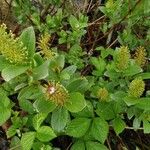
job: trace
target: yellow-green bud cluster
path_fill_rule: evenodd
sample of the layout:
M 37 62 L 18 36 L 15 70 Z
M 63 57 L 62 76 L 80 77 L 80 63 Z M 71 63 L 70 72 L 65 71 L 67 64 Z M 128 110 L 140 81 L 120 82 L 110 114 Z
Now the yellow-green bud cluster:
M 133 97 L 138 98 L 142 95 L 145 89 L 145 84 L 143 80 L 139 78 L 134 79 L 130 84 L 129 87 L 129 91 L 128 92 L 129 96 Z
M 0 27 L 0 52 L 6 59 L 7 60 L 11 63 L 14 64 L 26 64 L 28 59 L 28 53 L 22 42 L 18 39 L 20 38 L 14 38 L 14 36 L 11 32 L 10 30 L 10 33 L 7 33 L 6 30 L 7 29 L 5 24 L 2 24 Z
M 57 105 L 61 105 L 62 107 L 67 100 L 68 100 L 69 96 L 69 94 L 65 87 L 62 85 L 53 81 L 49 82 L 47 85 L 43 86 L 45 87 L 45 93 L 48 100 L 52 101 Z
M 56 54 L 49 49 L 49 47 L 50 35 L 47 33 L 43 34 L 45 35 L 41 35 L 40 39 L 39 37 L 38 47 L 41 51 L 41 54 L 45 56 L 44 57 L 47 59 L 50 59 L 54 57 Z
M 97 95 L 99 99 L 99 100 L 104 101 L 106 101 L 108 98 L 109 94 L 106 88 L 100 88 L 98 91 Z
M 106 8 L 112 8 L 114 4 L 114 1 L 112 0 L 108 0 L 106 4 Z
M 136 62 L 139 66 L 144 67 L 144 66 L 146 62 L 146 56 L 147 54 L 145 48 L 140 46 L 141 47 L 139 47 L 136 49 L 134 58 Z
M 122 71 L 126 69 L 127 69 L 128 65 L 129 65 L 130 55 L 128 48 L 129 47 L 123 46 L 121 47 L 120 48 L 117 52 L 116 55 L 116 65 L 117 69 L 121 70 Z

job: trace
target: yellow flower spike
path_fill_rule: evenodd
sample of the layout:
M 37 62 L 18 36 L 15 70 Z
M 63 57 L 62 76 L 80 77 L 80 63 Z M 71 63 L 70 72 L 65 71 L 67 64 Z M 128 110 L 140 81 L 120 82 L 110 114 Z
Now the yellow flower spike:
M 43 34 L 45 35 L 41 35 L 41 37 L 39 39 L 38 43 L 38 47 L 41 51 L 41 52 L 44 56 L 46 59 L 53 58 L 56 54 L 49 49 L 49 45 L 50 35 L 47 33 Z
M 146 63 L 146 56 L 147 54 L 145 48 L 140 46 L 140 47 L 137 48 L 135 52 L 135 56 L 134 57 L 135 61 L 139 66 L 144 67 L 144 66 Z
M 23 43 L 18 39 L 20 38 L 14 38 L 14 36 L 11 31 L 8 34 L 6 31 L 7 28 L 5 24 L 2 24 L 0 27 L 0 52 L 10 63 L 17 64 L 26 64 L 28 61 L 28 52 L 26 51 L 26 47 L 24 47 Z
M 108 0 L 106 3 L 106 8 L 112 8 L 114 4 L 114 1 L 112 0 Z
M 120 47 L 120 48 L 117 52 L 116 59 L 116 63 L 117 69 L 121 70 L 122 71 L 126 69 L 127 69 L 129 63 L 130 55 L 129 51 L 127 46 L 124 46 Z
M 140 78 L 138 78 L 134 79 L 130 84 L 129 87 L 129 91 L 128 92 L 129 96 L 133 97 L 138 98 L 142 95 L 145 89 L 145 85 L 144 81 Z
M 47 85 L 43 86 L 45 87 L 45 93 L 48 100 L 52 101 L 57 105 L 63 106 L 66 101 L 67 101 L 69 97 L 69 93 L 68 92 L 63 85 L 60 84 L 53 81 L 49 82 Z
M 106 88 L 100 88 L 98 91 L 97 95 L 100 100 L 105 101 L 106 101 L 109 95 L 109 94 Z

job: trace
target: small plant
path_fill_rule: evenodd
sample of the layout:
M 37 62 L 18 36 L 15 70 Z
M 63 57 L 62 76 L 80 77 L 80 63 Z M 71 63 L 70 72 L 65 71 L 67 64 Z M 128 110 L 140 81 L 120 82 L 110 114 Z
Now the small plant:
M 116 145 L 128 130 L 138 133 L 140 129 L 145 135 L 150 133 L 150 94 L 149 81 L 150 77 L 149 68 L 149 47 L 147 43 L 149 43 L 149 23 L 145 17 L 147 18 L 149 13 L 149 2 L 145 0 L 131 1 L 109 0 L 103 3 L 101 2 L 92 2 L 83 1 L 84 8 L 76 10 L 78 5 L 78 1 L 70 1 L 50 0 L 36 1 L 14 0 L 12 4 L 13 13 L 17 16 L 19 24 L 26 23 L 27 27 L 17 36 L 7 29 L 5 24 L 0 25 L 0 70 L 1 74 L 0 97 L 0 124 L 5 131 L 7 140 L 9 138 L 9 148 L 21 150 L 54 150 L 58 149 L 83 150 L 107 150 L 112 148 L 130 149 L 130 145 L 124 144 Z M 141 145 L 134 143 L 136 149 L 141 148 Z M 59 146 L 58 141 L 63 141 L 63 146 Z

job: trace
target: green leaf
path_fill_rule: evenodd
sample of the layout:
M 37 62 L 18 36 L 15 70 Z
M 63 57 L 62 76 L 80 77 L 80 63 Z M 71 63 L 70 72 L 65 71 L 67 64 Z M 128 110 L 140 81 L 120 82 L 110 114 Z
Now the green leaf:
M 15 126 L 13 125 L 9 127 L 6 133 L 7 134 L 7 138 L 9 138 L 15 135 L 17 130 Z
M 149 134 L 150 132 L 150 122 L 146 120 L 143 120 L 143 124 L 144 132 L 145 134 Z
M 87 90 L 88 86 L 88 82 L 86 78 L 79 78 L 81 79 L 77 79 L 71 82 L 66 88 L 69 92 L 79 92 L 83 93 Z
M 123 98 L 124 102 L 128 105 L 126 106 L 131 106 L 136 104 L 139 103 L 140 99 L 139 99 L 132 97 L 127 96 Z
M 116 117 L 113 121 L 113 126 L 115 131 L 117 135 L 119 134 L 124 130 L 125 126 L 126 126 L 124 121 L 119 117 L 117 119 Z
M 149 72 L 145 72 L 143 73 L 138 74 L 134 77 L 136 78 L 140 77 L 141 78 L 144 80 L 145 79 L 150 79 L 150 73 Z
M 38 130 L 42 123 L 45 119 L 47 116 L 47 114 L 45 113 L 38 113 L 40 114 L 36 114 L 33 118 L 32 121 L 34 129 L 37 130 Z
M 18 91 L 25 87 L 26 85 L 27 87 L 27 83 L 21 83 L 17 85 L 14 89 L 14 91 Z
M 150 132 L 150 122 L 146 120 L 143 120 L 143 124 L 144 132 L 145 134 L 149 134 Z
M 10 99 L 3 93 L 0 93 L 0 108 L 5 108 L 3 107 L 9 108 L 10 103 Z
M 44 63 L 44 59 L 42 57 L 39 53 L 35 53 L 34 58 L 35 66 L 39 66 L 43 64 Z
M 29 86 L 28 86 L 22 89 L 19 93 L 18 97 L 19 101 L 21 99 L 33 99 L 38 98 L 41 94 L 42 93 L 38 86 L 36 85 L 31 85 Z
M 70 76 L 74 74 L 77 68 L 75 65 L 71 65 L 73 66 L 70 66 L 66 68 L 61 72 L 60 76 L 62 80 L 64 79 L 68 80 L 66 79 L 70 79 Z
M 20 37 L 21 40 L 26 48 L 27 48 L 29 57 L 30 59 L 33 58 L 35 51 L 35 33 L 33 27 L 29 27 L 25 29 L 22 33 Z
M 92 57 L 91 60 L 92 64 L 95 66 L 96 70 L 96 72 L 94 69 L 93 74 L 97 76 L 101 76 L 103 73 L 106 67 L 106 62 L 104 61 L 105 60 L 99 57 L 99 58 Z
M 16 148 L 13 150 L 21 150 L 22 149 L 21 144 L 21 143 L 20 139 L 16 136 L 15 136 L 11 138 L 10 149 Z
M 56 137 L 56 135 L 52 129 L 53 128 L 51 128 L 47 126 L 44 126 L 40 127 L 37 131 L 36 137 L 41 141 L 43 142 L 47 142 L 51 140 Z
M 43 96 L 44 97 L 39 97 L 34 103 L 33 105 L 37 112 L 46 113 L 52 112 L 57 106 L 56 107 L 55 103 L 49 100 L 48 100 Z
M 68 125 L 66 129 L 66 131 L 67 135 L 72 136 L 78 138 L 82 136 L 87 132 L 89 128 L 91 123 L 91 119 L 85 118 L 75 118 L 77 119 L 73 119 Z
M 79 23 L 76 17 L 72 15 L 69 17 L 69 22 L 72 28 L 72 29 L 77 30 L 75 29 L 79 29 L 80 25 L 79 27 Z
M 68 110 L 63 107 L 59 107 L 52 112 L 51 121 L 51 125 L 54 130 L 58 132 L 62 131 L 66 125 L 68 121 L 69 117 L 69 115 Z
M 36 142 L 34 142 L 32 148 L 34 150 L 41 150 L 44 146 L 44 144 L 42 142 L 38 141 Z M 44 150 L 45 150 L 45 149 L 44 148 Z
M 10 100 L 9 99 L 5 94 L 1 93 L 0 94 L 0 126 L 6 122 L 9 118 L 11 115 Z
M 25 99 L 21 99 L 20 98 L 19 103 L 20 108 L 27 112 L 31 114 L 34 113 L 34 109 L 33 105 L 29 100 Z
M 107 65 L 107 71 L 104 73 L 105 76 L 110 77 L 110 79 L 118 79 L 120 75 L 119 73 L 115 71 L 114 68 L 111 68 L 111 67 L 113 67 L 113 66 Z M 109 67 L 110 67 L 110 68 Z
M 134 118 L 133 123 L 133 127 L 136 131 L 140 126 L 141 124 L 141 120 L 138 118 Z
M 70 99 L 65 103 L 65 107 L 71 112 L 78 112 L 82 110 L 86 105 L 86 102 L 83 95 L 77 92 L 73 92 L 75 93 L 70 93 Z
M 35 137 L 35 132 L 27 132 L 22 135 L 21 142 L 22 150 L 31 150 Z
M 64 55 L 60 55 L 56 57 L 54 61 L 51 61 L 52 65 L 52 67 L 54 67 L 55 69 L 55 67 L 60 69 L 61 71 L 64 67 L 65 63 L 65 59 Z
M 109 48 L 105 49 L 104 47 L 99 47 L 99 50 L 101 50 L 101 57 L 104 59 L 108 56 L 110 55 L 113 56 L 115 51 L 113 49 Z M 98 50 L 98 48 L 95 49 Z
M 25 72 L 29 67 L 27 66 L 18 66 L 12 65 L 10 66 L 9 66 L 2 70 L 2 76 L 4 79 L 4 80 L 8 82 L 9 81 L 19 75 Z
M 1 71 L 5 68 L 11 64 L 6 60 L 4 56 L 0 55 L 0 71 Z
M 70 66 L 64 69 L 63 70 L 61 73 L 66 73 L 70 75 L 73 75 L 75 72 L 77 68 L 77 66 L 73 65 Z
M 109 128 L 108 123 L 103 119 L 97 117 L 96 119 L 95 117 L 92 124 L 91 133 L 94 138 L 102 143 L 104 143 L 107 137 L 108 132 Z
M 0 108 L 0 127 L 2 125 L 10 118 L 11 114 L 11 110 L 7 108 Z
M 106 120 L 109 120 L 115 118 L 115 113 L 112 106 L 115 104 L 112 102 L 107 103 L 105 102 L 101 102 L 99 103 L 98 103 L 96 111 L 97 114 Z
M 71 114 L 75 117 L 88 117 L 86 118 L 91 117 L 95 116 L 94 115 L 93 106 L 91 102 L 89 101 L 85 102 L 87 103 L 86 107 L 81 111 L 77 113 L 73 113 Z
M 150 110 L 150 98 L 148 98 L 144 97 L 146 98 L 141 98 L 139 99 L 139 103 L 136 104 L 136 107 L 144 110 Z
M 33 74 L 32 75 L 34 80 L 36 80 L 45 79 L 49 74 L 49 67 L 50 61 L 48 60 L 46 61 L 41 65 L 33 69 Z
M 85 150 L 85 145 L 83 141 L 78 141 L 76 142 L 72 145 L 71 150 Z
M 34 142 L 33 147 L 32 145 L 33 150 L 55 150 L 53 149 L 52 148 L 50 145 L 47 145 L 42 142 L 38 141 L 39 142 Z
M 132 76 L 137 74 L 141 72 L 142 72 L 142 70 L 140 66 L 139 66 L 134 62 L 132 62 L 129 66 L 127 70 L 124 71 L 124 75 L 127 76 Z
M 89 141 L 87 141 L 86 144 L 86 150 L 108 150 L 106 146 L 101 144 L 97 142 Z

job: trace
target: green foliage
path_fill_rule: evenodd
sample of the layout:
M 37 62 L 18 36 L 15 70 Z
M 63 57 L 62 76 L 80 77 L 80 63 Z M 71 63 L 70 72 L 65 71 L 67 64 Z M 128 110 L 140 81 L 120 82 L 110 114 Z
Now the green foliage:
M 107 122 L 104 120 L 100 118 L 94 118 L 91 129 L 91 133 L 94 138 L 102 143 L 104 143 L 105 139 L 106 140 L 108 132 L 109 127 L 108 126 Z M 101 130 L 102 129 L 104 130 Z
M 52 112 L 51 121 L 51 125 L 54 130 L 58 132 L 59 132 L 63 131 L 69 120 L 69 114 L 67 110 L 68 109 L 66 109 L 62 107 L 57 109 L 56 109 Z
M 56 137 L 56 136 L 53 130 L 51 130 L 53 129 L 48 126 L 43 126 L 39 128 L 38 127 L 36 135 L 37 139 L 38 139 L 43 142 L 47 142 Z
M 0 94 L 1 98 L 0 105 L 1 103 L 0 108 L 1 115 L 0 120 L 0 125 L 1 125 L 7 121 L 11 115 L 11 107 L 9 98 L 4 94 L 2 93 Z
M 105 146 L 97 142 L 89 141 L 87 142 L 86 143 L 86 149 L 89 150 L 93 149 L 94 150 L 108 150 Z
M 22 149 L 25 150 L 30 150 L 32 147 L 33 142 L 35 138 L 35 133 L 33 132 L 27 132 L 23 134 L 21 140 Z
M 69 7 L 74 6 L 77 2 L 64 2 L 64 6 L 60 0 L 27 1 L 23 0 L 14 0 L 12 5 L 13 11 L 16 15 L 19 23 L 22 24 L 26 22 L 29 27 L 25 28 L 17 39 L 4 29 L 4 24 L 0 28 L 0 42 L 2 46 L 0 50 L 0 69 L 2 81 L 0 87 L 0 125 L 10 124 L 6 132 L 7 138 L 10 138 L 10 149 L 15 149 L 15 147 L 25 150 L 36 150 L 40 149 L 51 150 L 55 150 L 54 141 L 61 136 L 69 136 L 72 141 L 71 150 L 108 150 L 106 143 L 109 141 L 110 128 L 114 130 L 118 137 L 126 129 L 137 130 L 142 129 L 145 134 L 150 133 L 150 93 L 147 82 L 150 78 L 150 69 L 148 61 L 149 51 L 149 29 L 150 23 L 147 18 L 149 13 L 149 8 L 150 2 L 146 1 L 131 1 L 129 6 L 129 1 L 109 0 L 104 5 L 100 5 L 95 12 L 89 13 L 90 6 L 87 10 L 87 14 L 84 9 L 75 13 L 71 13 Z M 20 60 L 13 61 L 13 56 L 12 49 Z M 5 43 L 1 40 L 1 36 L 5 38 Z M 117 45 L 113 46 L 116 41 Z M 26 62 L 19 63 L 23 60 Z M 91 18 L 90 14 L 94 14 Z M 99 38 L 103 40 L 99 42 Z M 68 5 L 68 10 L 65 6 Z M 118 30 L 119 26 L 122 29 Z M 101 18 L 94 18 L 97 16 Z M 104 41 L 105 36 L 106 45 Z
M 91 121 L 90 119 L 86 118 L 77 118 L 73 120 L 72 120 L 68 126 L 67 125 L 66 133 L 71 136 L 78 138 L 82 136 L 88 131 Z

